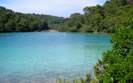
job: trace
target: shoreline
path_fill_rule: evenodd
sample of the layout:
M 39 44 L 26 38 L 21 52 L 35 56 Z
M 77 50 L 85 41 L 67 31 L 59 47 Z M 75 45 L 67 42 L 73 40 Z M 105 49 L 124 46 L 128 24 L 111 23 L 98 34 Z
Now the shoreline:
M 50 29 L 52 30 L 48 30 L 40 31 L 41 32 L 60 32 L 57 30 Z
M 100 32 L 79 32 L 82 33 L 88 33 L 101 34 L 105 34 L 109 35 L 113 33 Z M 47 30 L 41 31 L 39 32 L 62 32 L 64 31 L 60 31 L 52 29 L 51 30 Z M 66 32 L 68 32 L 67 30 Z
M 111 33 L 99 32 L 78 32 L 81 33 L 87 33 L 98 34 L 102 34 L 109 35 L 113 33 Z M 35 32 L 62 32 L 64 31 L 60 31 L 52 29 L 51 30 L 47 30 L 39 31 L 32 31 Z M 0 32 L 1 33 L 24 33 L 22 32 Z M 68 32 L 67 30 L 66 32 Z
M 100 32 L 85 32 L 88 33 L 98 34 L 102 34 L 109 35 L 113 33 Z M 84 33 L 84 32 L 83 31 L 83 33 Z

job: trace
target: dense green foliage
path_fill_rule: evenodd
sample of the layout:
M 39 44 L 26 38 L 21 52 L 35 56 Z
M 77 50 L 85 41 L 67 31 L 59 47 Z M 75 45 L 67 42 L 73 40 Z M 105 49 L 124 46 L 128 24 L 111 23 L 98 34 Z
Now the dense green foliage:
M 98 78 L 100 83 L 132 83 L 133 81 L 133 62 L 132 64 L 133 60 L 133 27 L 131 23 L 130 26 L 126 27 L 122 27 L 117 30 L 115 34 L 112 35 L 112 41 L 111 39 L 112 46 L 112 50 L 108 51 L 103 54 L 103 60 L 98 62 L 96 66 L 94 67 L 95 71 L 95 74 L 97 78 Z M 133 24 L 133 21 L 132 22 Z
M 0 7 L 0 32 L 15 32 L 40 31 L 49 29 L 55 29 L 59 31 L 78 32 L 96 32 L 110 33 L 114 33 L 117 28 L 123 26 L 127 26 L 128 24 L 128 19 L 133 17 L 133 1 L 131 0 L 107 0 L 103 6 L 97 5 L 98 6 L 86 7 L 83 9 L 84 13 L 83 15 L 79 13 L 75 13 L 73 14 L 68 18 L 59 17 L 47 15 L 33 14 L 25 14 L 14 12 L 10 10 L 3 8 L 5 7 Z
M 60 24 L 64 22 L 66 20 L 62 17 L 59 17 L 46 15 L 30 14 L 25 14 L 14 12 L 10 10 L 3 7 L 0 7 L 0 32 L 26 32 L 39 31 L 46 30 L 50 28 L 54 28 L 54 29 Z
M 127 1 L 129 0 L 108 0 L 108 2 L 107 0 L 103 6 L 97 5 L 98 6 L 86 7 L 84 9 L 84 13 L 83 15 L 78 13 L 75 13 L 70 16 L 70 18 L 68 18 L 66 22 L 59 27 L 58 28 L 59 31 L 63 31 L 78 32 L 101 32 L 110 33 L 114 33 L 116 28 L 123 26 L 127 26 L 128 22 L 128 19 L 132 17 L 133 17 L 133 5 L 130 5 L 132 4 Z

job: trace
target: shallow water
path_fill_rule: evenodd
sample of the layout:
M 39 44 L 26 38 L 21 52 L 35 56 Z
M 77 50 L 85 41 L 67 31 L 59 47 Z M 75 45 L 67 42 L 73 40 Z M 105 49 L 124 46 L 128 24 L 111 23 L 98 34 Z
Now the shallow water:
M 0 33 L 0 83 L 49 83 L 53 83 L 55 80 L 57 74 L 62 76 L 64 75 L 67 79 L 71 79 L 74 76 L 80 76 L 78 75 L 84 76 L 86 71 L 87 72 L 92 72 L 93 67 L 97 61 L 97 59 L 102 57 L 102 53 L 107 50 L 112 48 L 110 42 L 109 44 L 110 36 L 108 35 L 96 34 L 82 33 L 78 33 L 58 32 L 33 32 L 29 33 Z

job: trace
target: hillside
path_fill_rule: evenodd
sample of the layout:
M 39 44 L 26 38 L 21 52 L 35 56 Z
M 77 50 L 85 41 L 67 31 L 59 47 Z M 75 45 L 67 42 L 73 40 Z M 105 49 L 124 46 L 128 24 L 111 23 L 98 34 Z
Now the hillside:
M 71 14 L 72 15 L 68 18 L 66 18 L 54 16 L 39 14 L 26 14 L 15 12 L 14 13 L 13 11 L 0 6 L 0 32 L 25 32 L 40 31 L 49 29 L 53 29 L 57 30 L 61 32 L 86 32 L 105 33 L 114 33 L 118 27 L 125 26 L 129 25 L 128 24 L 128 22 L 133 16 L 133 9 L 132 0 L 107 0 L 102 6 L 100 5 L 88 7 L 83 8 L 84 14 L 77 13 Z
M 0 32 L 27 32 L 38 31 L 47 30 L 53 28 L 51 29 L 56 29 L 56 27 L 63 23 L 64 23 L 65 19 L 66 18 L 60 17 L 47 15 L 31 14 L 26 14 L 15 12 L 11 10 L 7 9 L 3 7 L 0 7 Z
M 132 16 L 133 18 L 133 5 L 131 4 L 132 0 L 130 0 L 130 2 L 127 0 L 109 0 L 107 1 L 106 1 L 104 5 L 101 6 L 101 5 L 94 6 L 90 7 L 86 7 L 82 10 L 84 10 L 84 14 L 83 15 L 79 13 L 75 13 L 70 16 L 65 23 L 61 25 L 58 29 L 59 31 L 63 31 L 78 32 L 97 32 L 110 33 L 114 33 L 117 28 L 122 26 L 126 26 L 128 25 L 128 21 Z

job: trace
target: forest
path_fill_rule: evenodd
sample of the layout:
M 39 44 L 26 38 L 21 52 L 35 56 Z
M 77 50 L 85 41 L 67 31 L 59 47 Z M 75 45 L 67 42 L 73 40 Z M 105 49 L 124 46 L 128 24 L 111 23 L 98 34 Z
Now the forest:
M 77 13 L 71 14 L 69 18 L 60 17 L 47 15 L 39 14 L 26 14 L 15 12 L 11 10 L 7 9 L 3 7 L 0 7 L 0 32 L 24 32 L 41 31 L 50 29 L 54 29 L 57 30 L 61 32 L 82 32 L 101 33 L 114 33 L 116 29 L 122 26 L 127 26 L 128 24 L 129 19 L 133 17 L 133 1 L 131 0 L 107 0 L 104 5 L 100 5 L 88 7 L 83 8 L 84 14 Z
M 15 12 L 13 11 L 0 6 L 0 32 L 26 32 L 41 31 L 51 29 L 55 29 L 57 27 L 61 24 L 64 23 L 65 19 L 64 17 L 60 17 L 47 15 L 31 14 L 26 14 Z
M 58 28 L 59 31 L 78 32 L 92 32 L 99 33 L 97 32 L 106 33 L 114 33 L 116 29 L 122 26 L 127 26 L 128 22 L 129 19 L 133 17 L 133 6 L 131 2 L 133 1 L 131 0 L 130 1 L 130 2 L 127 0 L 107 0 L 104 5 L 100 6 L 100 5 L 90 7 L 86 7 L 83 9 L 84 13 L 83 15 L 79 13 L 70 14 L 72 15 L 67 19 L 67 21 L 63 23 L 65 24 L 60 25 Z

